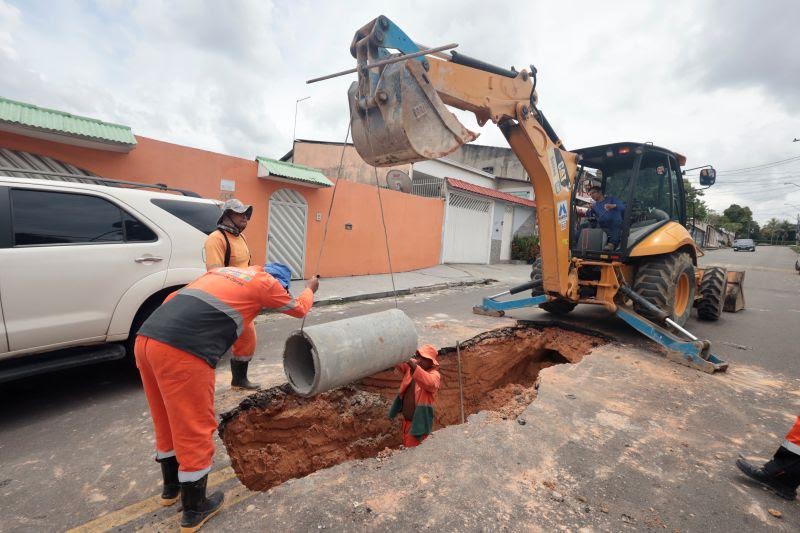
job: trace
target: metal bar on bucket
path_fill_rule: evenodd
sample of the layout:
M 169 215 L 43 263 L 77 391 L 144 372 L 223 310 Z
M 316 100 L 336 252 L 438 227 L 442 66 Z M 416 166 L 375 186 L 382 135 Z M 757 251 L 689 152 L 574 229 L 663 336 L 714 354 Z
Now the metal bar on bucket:
M 417 52 L 393 57 L 388 59 L 382 60 L 366 65 L 367 69 L 376 68 L 425 55 L 431 54 L 452 49 L 458 47 L 458 43 L 450 43 L 450 44 L 428 49 L 421 50 Z M 305 83 L 310 84 L 341 76 L 358 72 L 358 67 L 327 75 L 309 80 Z

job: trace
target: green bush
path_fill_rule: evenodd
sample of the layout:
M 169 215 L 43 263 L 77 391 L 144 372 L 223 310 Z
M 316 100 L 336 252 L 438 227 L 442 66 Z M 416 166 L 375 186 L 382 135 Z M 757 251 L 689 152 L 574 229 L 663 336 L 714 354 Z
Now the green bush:
M 512 260 L 522 260 L 532 264 L 538 256 L 540 250 L 538 237 L 534 236 L 517 236 L 512 240 L 511 249 L 511 256 Z

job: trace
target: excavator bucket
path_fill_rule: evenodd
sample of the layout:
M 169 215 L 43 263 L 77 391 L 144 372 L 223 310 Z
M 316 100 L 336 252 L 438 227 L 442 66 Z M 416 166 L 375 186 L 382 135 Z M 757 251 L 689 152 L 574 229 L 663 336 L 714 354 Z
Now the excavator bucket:
M 725 299 L 723 308 L 725 312 L 737 312 L 745 308 L 745 301 L 743 289 L 743 285 L 745 276 L 745 271 L 737 271 L 727 270 L 727 282 L 725 294 Z
M 478 138 L 476 134 L 465 128 L 446 107 L 425 74 L 425 69 L 419 61 L 406 60 L 388 65 L 382 69 L 376 83 L 365 83 L 364 77 L 377 75 L 363 70 L 359 73 L 360 80 L 352 84 L 348 92 L 354 145 L 362 158 L 369 164 L 380 167 L 409 163 L 446 156 L 464 144 Z M 374 87 L 366 95 L 364 88 Z

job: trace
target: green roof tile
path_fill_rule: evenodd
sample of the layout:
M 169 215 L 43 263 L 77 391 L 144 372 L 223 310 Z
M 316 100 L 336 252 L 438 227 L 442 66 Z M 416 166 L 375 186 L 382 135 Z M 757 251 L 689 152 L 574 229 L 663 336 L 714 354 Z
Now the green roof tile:
M 0 122 L 14 124 L 39 130 L 118 144 L 135 145 L 136 140 L 130 127 L 101 121 L 96 119 L 73 115 L 65 112 L 45 108 L 0 97 Z
M 266 168 L 269 174 L 296 181 L 310 184 L 316 186 L 329 187 L 334 185 L 320 170 L 304 166 L 259 156 L 255 159 L 259 164 Z

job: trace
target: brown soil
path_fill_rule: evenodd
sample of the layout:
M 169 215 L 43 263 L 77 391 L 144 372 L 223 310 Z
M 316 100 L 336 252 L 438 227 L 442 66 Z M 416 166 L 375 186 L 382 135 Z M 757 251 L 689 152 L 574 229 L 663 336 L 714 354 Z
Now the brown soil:
M 603 339 L 578 332 L 557 328 L 534 329 L 523 325 L 485 332 L 461 344 L 461 359 L 465 417 L 483 410 L 495 411 L 508 418 L 514 418 L 535 399 L 538 374 L 543 368 L 564 363 L 578 363 L 593 347 L 606 343 Z M 441 349 L 439 358 L 442 383 L 435 405 L 435 429 L 460 423 L 460 406 L 457 352 L 455 347 Z M 392 400 L 399 389 L 400 377 L 391 369 L 362 380 L 359 386 L 367 391 L 379 393 Z
M 249 490 L 266 490 L 285 481 L 352 459 L 372 457 L 385 448 L 399 446 L 401 442 L 399 423 L 386 418 L 391 403 L 381 396 L 347 386 L 309 398 L 302 398 L 293 394 L 287 384 L 253 394 L 232 411 L 223 415 L 220 433 L 237 476 Z
M 387 418 L 389 406 L 397 391 L 400 379 L 393 371 L 384 371 L 353 385 L 330 391 L 308 399 L 295 396 L 286 385 L 259 392 L 247 398 L 235 409 L 223 415 L 219 431 L 238 477 L 251 490 L 266 490 L 285 481 L 352 459 L 373 457 L 383 450 L 401 445 L 399 417 L 394 422 Z M 520 325 L 486 332 L 460 345 L 465 416 L 485 410 L 497 412 L 505 418 L 514 418 L 535 400 L 539 373 L 543 368 L 563 363 L 577 363 L 594 347 L 605 343 L 605 339 L 555 327 L 541 328 Z M 440 350 L 440 368 L 442 383 L 435 405 L 435 429 L 461 422 L 457 351 L 453 347 Z

